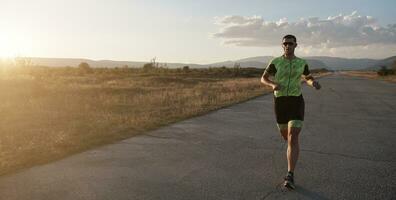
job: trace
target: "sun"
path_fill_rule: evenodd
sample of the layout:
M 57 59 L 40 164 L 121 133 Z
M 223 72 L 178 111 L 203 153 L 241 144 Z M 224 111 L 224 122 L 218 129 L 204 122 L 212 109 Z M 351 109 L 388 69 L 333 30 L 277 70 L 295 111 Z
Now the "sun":
M 0 31 L 0 59 L 11 59 L 18 56 L 26 56 L 30 53 L 29 49 L 31 49 L 31 43 L 28 39 L 27 37 L 20 37 L 16 34 L 9 33 Z
M 12 38 L 7 34 L 3 34 L 5 33 L 0 32 L 0 58 L 4 59 L 7 58 L 12 57 L 15 49 L 13 49 L 13 47 L 12 42 L 13 44 Z

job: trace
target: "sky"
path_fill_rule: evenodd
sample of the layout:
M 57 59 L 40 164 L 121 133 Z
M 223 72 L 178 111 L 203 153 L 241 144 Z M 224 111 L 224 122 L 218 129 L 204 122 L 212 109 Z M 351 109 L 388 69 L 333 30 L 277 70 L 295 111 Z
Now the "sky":
M 373 58 L 380 59 L 396 55 L 396 0 L 334 0 L 330 1 L 308 0 L 291 1 L 263 0 L 198 0 L 50 0 L 0 0 L 0 57 L 28 56 L 33 57 L 84 58 L 97 60 L 148 61 L 155 57 L 158 62 L 176 62 L 205 64 L 256 56 L 278 56 L 282 54 L 281 41 L 284 34 L 292 34 L 296 36 L 298 45 L 296 52 L 296 56 L 332 56 L 352 58 Z

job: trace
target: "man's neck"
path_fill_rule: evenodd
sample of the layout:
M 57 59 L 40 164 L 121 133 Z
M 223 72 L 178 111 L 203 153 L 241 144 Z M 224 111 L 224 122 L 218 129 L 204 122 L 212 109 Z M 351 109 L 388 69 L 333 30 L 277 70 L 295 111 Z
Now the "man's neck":
M 282 55 L 284 56 L 284 58 L 291 60 L 294 58 L 295 58 L 294 52 L 293 54 L 286 54 Z

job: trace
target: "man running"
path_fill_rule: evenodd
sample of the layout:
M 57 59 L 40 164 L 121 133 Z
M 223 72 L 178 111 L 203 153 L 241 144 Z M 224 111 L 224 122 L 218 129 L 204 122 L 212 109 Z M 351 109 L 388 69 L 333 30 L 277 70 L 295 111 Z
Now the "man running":
M 304 101 L 301 90 L 301 76 L 306 80 L 307 84 L 317 89 L 321 88 L 320 84 L 314 80 L 308 68 L 307 62 L 305 60 L 295 56 L 294 51 L 297 46 L 296 36 L 290 35 L 283 36 L 282 45 L 284 52 L 282 56 L 275 58 L 269 63 L 262 76 L 261 81 L 264 84 L 271 87 L 274 91 L 274 104 L 277 125 L 284 140 L 288 142 L 287 152 L 288 172 L 284 180 L 284 186 L 290 189 L 295 189 L 293 172 L 295 168 L 299 153 L 299 149 L 298 136 L 302 128 L 304 117 Z M 269 76 L 273 76 L 273 80 L 269 80 Z

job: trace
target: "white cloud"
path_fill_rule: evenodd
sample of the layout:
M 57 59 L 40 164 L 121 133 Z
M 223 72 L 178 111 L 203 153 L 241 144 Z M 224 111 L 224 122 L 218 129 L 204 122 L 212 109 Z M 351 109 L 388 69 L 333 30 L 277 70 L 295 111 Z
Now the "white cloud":
M 279 46 L 281 42 L 281 38 L 287 34 L 291 34 L 295 35 L 300 46 L 303 52 L 307 52 L 314 48 L 327 49 L 331 52 L 337 52 L 337 48 L 346 47 L 354 47 L 360 49 L 364 47 L 376 45 L 382 44 L 391 45 L 396 45 L 396 24 L 392 24 L 385 27 L 380 25 L 375 18 L 368 16 L 361 16 L 355 11 L 348 15 L 341 14 L 336 16 L 331 16 L 326 19 L 321 19 L 317 17 L 303 18 L 295 22 L 288 22 L 286 18 L 281 19 L 277 21 L 266 21 L 260 16 L 247 17 L 239 16 L 227 16 L 215 18 L 215 24 L 219 25 L 221 28 L 217 33 L 213 34 L 214 37 L 223 39 L 225 44 L 240 46 L 251 46 L 260 47 Z
M 354 58 L 375 58 L 380 59 L 391 56 L 394 56 L 396 51 L 396 44 L 390 44 L 386 45 L 382 44 L 369 44 L 371 45 L 353 46 L 349 46 L 329 48 L 321 48 L 310 46 L 304 47 L 300 47 L 296 49 L 298 55 L 305 56 L 313 56 L 311 55 L 320 56 L 336 56 Z

